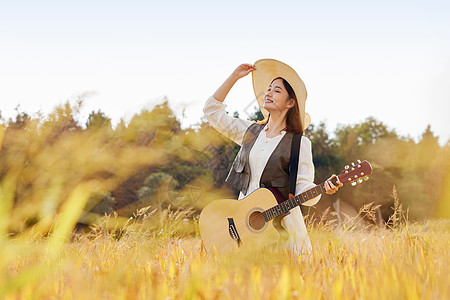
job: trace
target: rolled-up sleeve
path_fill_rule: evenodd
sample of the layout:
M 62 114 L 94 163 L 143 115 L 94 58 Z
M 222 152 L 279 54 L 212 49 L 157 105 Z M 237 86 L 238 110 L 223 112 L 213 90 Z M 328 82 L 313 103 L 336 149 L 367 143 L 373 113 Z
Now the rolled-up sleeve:
M 297 175 L 296 190 L 296 195 L 297 195 L 316 186 L 313 181 L 314 181 L 314 167 L 312 158 L 312 154 L 311 141 L 306 137 L 302 136 L 299 163 Z M 322 195 L 320 195 L 307 201 L 303 205 L 307 206 L 311 206 L 316 204 L 320 199 Z
M 227 114 L 225 110 L 225 104 L 217 100 L 213 97 L 210 97 L 205 104 L 203 111 L 207 120 L 208 120 L 209 124 L 222 134 L 235 142 L 240 145 L 242 145 L 242 141 L 245 133 L 247 129 L 253 122 L 251 121 L 235 118 Z

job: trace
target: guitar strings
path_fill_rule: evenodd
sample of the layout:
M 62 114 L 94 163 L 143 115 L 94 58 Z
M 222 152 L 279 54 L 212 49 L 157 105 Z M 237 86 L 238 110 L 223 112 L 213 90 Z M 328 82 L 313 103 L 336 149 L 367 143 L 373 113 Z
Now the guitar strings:
M 304 202 L 313 198 L 325 192 L 325 186 L 324 188 L 325 181 L 315 187 L 300 194 L 294 197 L 296 202 L 301 202 L 291 208 L 288 204 L 288 212 L 298 206 Z M 248 219 L 248 223 L 246 218 L 241 220 L 234 223 L 238 236 L 239 234 L 239 228 L 246 227 L 251 229 L 251 223 L 260 220 L 263 216 L 261 211 L 261 215 L 252 216 L 252 214 Z M 221 232 L 216 232 L 216 236 L 222 237 L 225 236 L 229 236 L 231 239 L 230 233 L 225 231 L 219 231 Z M 275 218 L 282 214 L 277 214 L 277 216 L 273 217 L 266 222 L 263 217 L 264 223 L 268 223 Z M 364 173 L 361 174 L 367 175 L 372 173 L 363 169 L 362 169 Z M 278 204 L 263 211 L 266 212 L 281 204 Z M 276 209 L 274 212 L 279 213 Z M 360 165 L 357 166 L 360 167 Z
M 276 205 L 266 209 L 258 215 L 251 215 L 247 218 L 244 218 L 238 221 L 234 220 L 234 224 L 237 232 L 239 236 L 240 230 L 238 229 L 243 228 L 250 228 L 254 230 L 258 230 L 259 229 L 252 228 L 251 224 L 260 220 L 264 220 L 264 225 L 261 229 L 265 227 L 266 226 L 265 224 L 270 222 L 270 221 L 283 214 L 278 210 L 274 210 L 273 212 L 277 214 L 276 216 L 271 218 L 267 221 L 264 219 L 263 212 L 266 212 L 278 206 L 282 209 L 286 209 L 286 207 L 280 206 L 280 204 Z M 218 234 L 216 231 L 216 236 L 222 237 L 225 236 L 232 238 L 230 234 L 228 229 L 228 231 L 220 231 Z M 299 206 L 300 203 L 291 208 L 288 204 L 288 211 L 295 208 L 295 207 Z M 297 200 L 294 200 L 300 202 L 301 200 L 300 194 L 296 196 Z M 229 230 L 229 223 L 227 227 Z M 308 192 L 312 192 L 310 191 L 305 191 Z

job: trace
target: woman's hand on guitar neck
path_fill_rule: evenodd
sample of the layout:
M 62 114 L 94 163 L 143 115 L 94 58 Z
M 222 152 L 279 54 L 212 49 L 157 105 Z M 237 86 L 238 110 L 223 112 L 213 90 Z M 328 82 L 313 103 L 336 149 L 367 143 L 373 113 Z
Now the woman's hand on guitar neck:
M 326 192 L 324 193 L 331 195 L 335 193 L 339 188 L 343 186 L 343 185 L 339 180 L 339 178 L 335 175 L 334 174 L 325 182 L 324 186 L 326 190 Z M 334 185 L 331 180 L 332 178 L 336 178 L 337 182 L 337 185 Z

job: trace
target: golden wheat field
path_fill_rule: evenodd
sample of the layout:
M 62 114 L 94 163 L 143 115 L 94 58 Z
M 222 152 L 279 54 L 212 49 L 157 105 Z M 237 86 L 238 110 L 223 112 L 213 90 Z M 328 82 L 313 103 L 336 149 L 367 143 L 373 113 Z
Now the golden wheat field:
M 250 253 L 234 252 L 224 256 L 203 253 L 199 237 L 176 238 L 163 233 L 164 229 L 170 230 L 170 226 L 162 229 L 159 234 L 150 234 L 142 226 L 130 225 L 120 232 L 99 229 L 87 234 L 74 235 L 71 241 L 56 249 L 50 245 L 51 239 L 44 239 L 31 243 L 15 241 L 6 246 L 11 260 L 2 263 L 1 297 L 7 299 L 387 299 L 448 299 L 450 295 L 448 272 L 450 268 L 450 221 L 429 221 L 424 223 L 406 224 L 395 229 L 337 229 L 323 225 L 310 228 L 310 234 L 314 249 L 312 255 L 307 257 L 292 257 L 281 248 L 255 250 Z
M 430 153 L 436 158 L 431 166 L 411 165 L 406 158 L 404 170 L 392 168 L 376 156 L 372 157 L 376 164 L 373 193 L 359 194 L 358 199 L 374 199 L 378 196 L 389 200 L 392 187 L 391 178 L 399 178 L 399 194 L 407 201 L 409 193 L 417 194 L 409 203 L 419 221 L 411 221 L 399 201 L 397 190 L 393 189 L 394 207 L 390 219 L 380 229 L 375 222 L 375 213 L 381 204 L 364 204 L 357 215 L 337 224 L 322 214 L 319 221 L 311 215 L 305 217 L 313 248 L 311 256 L 293 257 L 282 248 L 270 247 L 221 255 L 204 252 L 198 229 L 198 212 L 213 199 L 230 198 L 230 192 L 217 187 L 215 182 L 223 181 L 219 173 L 230 168 L 222 164 L 235 154 L 233 145 L 222 140 L 205 126 L 181 131 L 175 117 L 165 105 L 158 106 L 151 112 L 143 112 L 126 125 L 122 124 L 114 130 L 100 112 L 87 129 L 83 129 L 74 122 L 73 109 L 67 105 L 44 119 L 33 119 L 24 114 L 0 128 L 0 299 L 388 299 L 450 299 L 450 220 L 443 218 L 448 217 L 449 185 L 448 148 L 433 147 Z M 412 144 L 410 154 L 421 153 L 423 144 Z M 422 189 L 419 183 L 425 179 L 434 184 Z M 115 209 L 114 199 L 130 210 Z M 435 219 L 425 217 L 427 212 L 433 212 Z M 406 175 L 419 173 L 412 179 Z

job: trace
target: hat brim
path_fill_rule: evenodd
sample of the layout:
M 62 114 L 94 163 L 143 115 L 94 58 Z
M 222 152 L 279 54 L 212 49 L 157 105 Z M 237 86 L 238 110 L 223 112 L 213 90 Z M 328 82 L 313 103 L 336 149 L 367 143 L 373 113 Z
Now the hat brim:
M 299 110 L 300 120 L 303 125 L 303 131 L 310 125 L 311 119 L 309 114 L 305 113 L 305 104 L 307 96 L 306 88 L 302 80 L 296 72 L 291 67 L 284 63 L 273 59 L 262 59 L 254 62 L 255 69 L 252 73 L 252 80 L 254 92 L 259 106 L 262 113 L 266 118 L 269 114 L 268 111 L 263 107 L 264 103 L 264 96 L 269 86 L 275 78 L 280 77 L 284 78 L 292 87 L 297 98 L 297 106 Z

